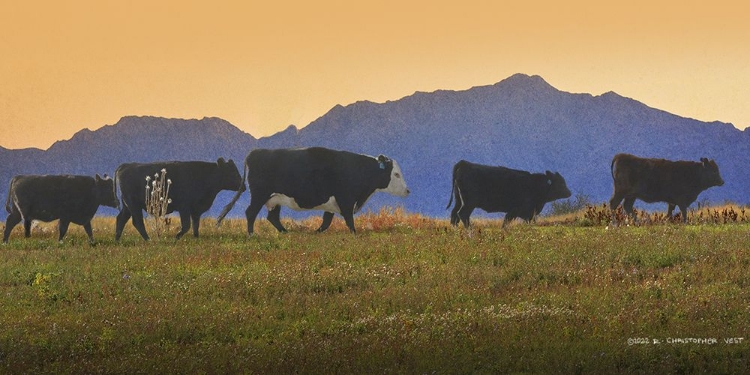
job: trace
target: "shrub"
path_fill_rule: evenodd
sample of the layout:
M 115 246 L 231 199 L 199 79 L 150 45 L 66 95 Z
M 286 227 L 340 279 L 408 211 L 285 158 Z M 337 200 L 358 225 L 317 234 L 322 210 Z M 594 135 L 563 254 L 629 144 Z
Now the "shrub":
M 551 210 L 550 215 L 555 216 L 559 216 L 577 212 L 593 204 L 589 196 L 581 194 L 576 194 L 575 198 L 570 198 L 563 200 L 553 201 L 551 204 Z
M 168 205 L 172 202 L 168 196 L 172 181 L 166 178 L 167 170 L 162 168 L 161 174 L 155 173 L 152 181 L 150 176 L 146 176 L 146 209 L 148 216 L 150 225 L 156 237 L 160 238 L 162 233 L 164 233 L 168 230 L 169 221 L 166 216 L 168 212 Z

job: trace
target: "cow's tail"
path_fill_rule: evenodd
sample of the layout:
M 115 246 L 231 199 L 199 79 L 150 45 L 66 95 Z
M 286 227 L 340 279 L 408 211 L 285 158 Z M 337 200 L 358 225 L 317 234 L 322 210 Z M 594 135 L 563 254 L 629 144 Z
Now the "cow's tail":
M 454 166 L 452 176 L 452 187 L 450 195 L 450 198 L 447 206 L 446 209 L 449 209 L 453 202 L 454 195 L 457 188 L 457 175 L 460 162 L 455 165 Z
M 122 204 L 121 200 L 118 196 L 117 192 L 118 188 L 118 183 L 119 167 L 115 172 L 113 178 L 113 193 L 118 205 L 117 209 L 119 210 L 122 206 Z
M 452 188 L 450 193 L 450 197 L 447 207 L 446 205 L 446 209 L 449 209 L 451 206 L 453 202 L 453 199 L 456 188 L 456 184 L 455 177 L 452 182 Z
M 614 180 L 615 180 L 615 176 L 614 172 L 615 164 L 617 160 L 617 157 L 615 156 L 612 161 L 611 164 L 611 175 L 613 179 Z
M 217 219 L 216 226 L 218 228 L 225 217 L 233 207 L 237 201 L 246 189 L 246 178 L 248 174 L 248 166 L 246 161 L 244 167 L 242 178 L 242 185 L 230 202 L 224 207 Z
M 8 214 L 10 214 L 12 213 L 12 209 L 10 204 L 12 195 L 13 195 L 13 179 L 12 178 L 8 189 L 8 196 L 7 196 L 5 208 Z

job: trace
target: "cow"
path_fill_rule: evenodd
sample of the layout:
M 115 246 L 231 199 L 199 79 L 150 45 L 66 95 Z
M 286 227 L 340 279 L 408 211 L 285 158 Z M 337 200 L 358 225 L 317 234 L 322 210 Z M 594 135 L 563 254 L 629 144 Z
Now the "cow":
M 520 218 L 528 222 L 536 215 L 540 213 L 547 202 L 570 197 L 571 193 L 564 179 L 560 174 L 547 171 L 543 174 L 512 169 L 500 166 L 488 166 L 461 160 L 454 165 L 453 170 L 451 196 L 446 209 L 450 208 L 455 195 L 456 203 L 451 213 L 451 224 L 457 227 L 459 219 L 466 228 L 470 227 L 470 216 L 475 208 L 479 208 L 489 213 L 500 212 L 505 212 L 503 227 L 516 218 Z
M 687 207 L 694 202 L 702 191 L 714 186 L 722 186 L 724 182 L 720 174 L 716 161 L 701 157 L 700 162 L 686 161 L 674 161 L 652 158 L 642 158 L 629 154 L 622 153 L 615 155 L 611 163 L 611 174 L 613 179 L 614 189 L 610 202 L 610 209 L 614 211 L 623 199 L 623 207 L 626 213 L 636 219 L 633 210 L 633 206 L 636 198 L 648 203 L 661 202 L 668 202 L 668 216 L 671 217 L 675 206 L 680 207 L 683 223 L 687 222 Z
M 97 173 L 96 177 L 75 175 L 18 175 L 11 178 L 6 204 L 7 218 L 2 242 L 7 244 L 10 233 L 17 224 L 23 220 L 24 224 L 25 238 L 30 237 L 32 220 L 38 220 L 46 222 L 58 220 L 59 236 L 58 240 L 62 241 L 66 234 L 70 223 L 74 223 L 83 226 L 91 244 L 94 243 L 91 221 L 100 205 L 117 208 L 119 203 L 114 194 L 113 187 L 113 180 L 106 175 L 102 178 Z
M 353 217 L 355 213 L 359 212 L 374 192 L 381 191 L 405 198 L 410 192 L 397 162 L 383 155 L 376 157 L 318 147 L 293 149 L 255 149 L 246 156 L 243 176 L 246 180 L 251 196 L 251 200 L 246 212 L 248 234 L 252 235 L 256 216 L 265 204 L 268 211 L 268 220 L 280 232 L 287 232 L 280 221 L 280 208 L 284 206 L 300 211 L 305 210 L 324 210 L 322 225 L 316 231 L 322 232 L 329 228 L 335 212 L 340 214 L 344 219 L 351 233 L 356 233 Z M 238 192 L 230 203 L 225 207 L 218 220 L 218 225 L 242 193 Z
M 176 211 L 180 213 L 181 229 L 177 234 L 175 238 L 180 239 L 189 230 L 192 220 L 193 237 L 199 237 L 200 216 L 211 207 L 217 194 L 223 190 L 237 191 L 244 188 L 244 183 L 233 160 L 226 161 L 220 157 L 217 162 L 189 161 L 174 161 L 143 163 L 126 163 L 119 166 L 115 174 L 115 188 L 119 187 L 121 193 L 122 207 L 116 219 L 116 242 L 120 239 L 125 225 L 131 217 L 133 225 L 145 241 L 150 239 L 144 227 L 143 213 L 146 209 L 146 193 L 147 177 L 166 171 L 166 175 L 170 181 L 168 197 L 171 201 L 167 206 L 167 214 Z

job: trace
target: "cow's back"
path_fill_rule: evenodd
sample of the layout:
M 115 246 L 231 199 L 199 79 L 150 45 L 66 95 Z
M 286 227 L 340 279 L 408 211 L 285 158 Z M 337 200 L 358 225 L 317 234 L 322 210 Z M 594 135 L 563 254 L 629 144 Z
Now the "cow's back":
M 291 196 L 295 196 L 320 190 L 327 190 L 337 182 L 339 169 L 343 167 L 338 160 L 337 152 L 321 148 L 314 147 L 301 149 L 257 149 L 250 152 L 246 159 L 248 183 L 251 191 L 259 188 L 273 190 L 274 193 L 279 193 Z
M 389 186 L 390 171 L 383 165 L 378 169 L 378 159 L 365 155 L 357 154 L 346 151 L 334 150 L 318 147 L 296 149 L 257 149 L 250 152 L 246 158 L 247 180 L 251 195 L 263 199 L 278 194 L 294 198 L 299 206 L 305 208 L 316 207 L 328 201 L 332 197 L 342 198 L 361 207 L 376 189 L 385 189 Z
M 533 192 L 533 177 L 531 173 L 499 166 L 488 166 L 462 161 L 456 170 L 456 182 L 466 204 L 480 208 L 488 212 L 506 212 L 519 202 L 529 200 Z
M 116 176 L 123 199 L 129 205 L 141 208 L 145 206 L 145 193 L 147 184 L 152 184 L 157 175 L 162 176 L 162 170 L 166 171 L 166 177 L 171 183 L 169 187 L 170 191 L 169 195 L 172 200 L 173 207 L 177 207 L 186 202 L 191 202 L 202 197 L 207 194 L 209 190 L 208 186 L 216 168 L 214 163 L 195 161 L 172 161 L 168 162 L 142 163 L 129 163 L 123 164 L 116 170 Z M 147 182 L 146 177 L 151 180 Z
M 701 176 L 704 166 L 700 163 L 689 161 L 675 161 L 653 158 L 642 158 L 628 154 L 616 154 L 612 162 L 612 174 L 615 192 L 614 196 L 632 196 L 647 202 L 653 202 L 664 201 L 668 202 L 691 201 L 703 190 L 713 185 L 704 185 L 701 180 Z
M 14 201 L 19 206 L 24 217 L 45 221 L 50 221 L 62 218 L 78 223 L 88 221 L 95 213 L 99 205 L 96 194 L 94 178 L 87 176 L 59 175 L 28 175 L 15 177 L 10 185 Z
M 621 153 L 614 156 L 611 165 L 611 171 L 614 182 L 625 187 L 630 187 L 642 182 L 646 182 L 652 178 L 651 176 L 658 172 L 659 168 L 665 166 L 668 161 L 661 159 L 642 158 L 629 154 L 625 154 Z
M 670 171 L 676 167 L 675 163 L 662 159 L 642 158 L 627 154 L 617 154 L 613 159 L 611 167 L 611 171 L 613 179 L 614 189 L 618 194 L 635 196 L 645 201 L 650 202 L 666 199 L 664 190 L 668 188 L 668 184 Z

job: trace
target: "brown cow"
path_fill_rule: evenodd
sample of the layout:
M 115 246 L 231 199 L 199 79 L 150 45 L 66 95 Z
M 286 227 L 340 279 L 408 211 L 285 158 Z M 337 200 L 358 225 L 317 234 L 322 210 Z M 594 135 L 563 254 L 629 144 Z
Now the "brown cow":
M 672 161 L 663 159 L 643 158 L 621 153 L 614 156 L 611 165 L 611 172 L 614 183 L 614 191 L 610 203 L 610 208 L 614 211 L 624 198 L 623 206 L 624 210 L 635 219 L 632 206 L 637 198 L 647 203 L 660 202 L 668 202 L 668 215 L 670 218 L 676 205 L 682 213 L 683 222 L 687 222 L 687 207 L 693 203 L 701 192 L 713 186 L 722 186 L 724 182 L 720 175 L 718 166 L 713 159 L 701 158 L 701 162 L 683 161 Z

